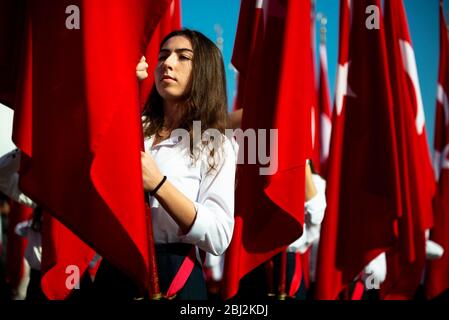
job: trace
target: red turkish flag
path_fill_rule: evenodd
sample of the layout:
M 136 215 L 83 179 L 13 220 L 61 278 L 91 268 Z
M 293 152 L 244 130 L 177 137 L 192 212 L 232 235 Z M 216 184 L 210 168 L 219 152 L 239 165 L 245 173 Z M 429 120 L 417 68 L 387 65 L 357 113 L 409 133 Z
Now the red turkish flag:
M 350 17 L 350 1 L 344 0 L 340 0 L 339 43 L 338 64 L 332 125 L 332 132 L 331 136 L 326 193 L 327 203 L 327 208 L 320 235 L 320 243 L 317 256 L 316 277 L 316 285 L 315 298 L 320 300 L 323 299 L 335 299 L 341 289 L 340 285 L 342 281 L 341 273 L 335 271 L 335 265 L 337 250 L 330 244 L 337 241 L 337 233 L 339 196 L 340 166 L 341 166 L 344 117 L 345 109 L 343 105 L 346 101 L 346 95 L 350 93 L 347 80 L 349 60 L 348 53 L 349 49 Z M 327 245 L 321 245 L 321 243 L 327 243 Z
M 241 2 L 239 18 L 236 34 L 233 53 L 231 61 L 234 66 L 239 72 L 237 80 L 237 95 L 234 104 L 234 110 L 243 108 L 243 98 L 246 84 L 246 80 L 248 76 L 249 66 L 254 53 L 256 43 L 261 40 L 257 38 L 262 36 L 264 27 L 262 1 L 258 0 L 246 0 Z
M 425 262 L 425 230 L 432 226 L 432 200 L 435 189 L 435 184 L 427 141 L 423 106 L 414 52 L 409 32 L 406 14 L 401 0 L 390 0 L 385 3 L 385 31 L 389 56 L 389 61 L 397 143 L 397 151 L 400 165 L 399 169 L 401 184 L 402 215 L 398 221 L 399 242 L 392 250 L 387 252 L 387 277 L 381 288 L 381 295 L 383 299 L 412 299 L 420 284 Z
M 152 32 L 171 1 L 142 0 L 120 1 L 52 1 L 28 1 L 27 11 L 29 19 L 27 56 L 23 62 L 27 67 L 20 76 L 22 88 L 19 92 L 21 110 L 15 120 L 15 142 L 22 151 L 21 178 L 21 190 L 62 223 L 45 221 L 43 237 L 43 271 L 42 287 L 48 298 L 64 299 L 70 291 L 65 282 L 68 276 L 65 272 L 69 265 L 77 266 L 82 274 L 94 253 L 81 239 L 101 255 L 129 275 L 142 289 L 148 286 L 148 246 L 140 158 L 142 143 L 138 87 L 135 68 L 147 45 Z M 78 7 L 81 24 L 79 30 L 70 26 L 75 20 Z M 70 245 L 60 241 L 70 239 Z
M 380 9 L 380 0 L 361 0 L 353 1 L 351 11 L 347 0 L 341 0 L 341 8 L 339 72 L 342 82 L 341 87 L 337 87 L 332 138 L 331 144 L 327 193 L 327 208 L 321 231 L 317 265 L 317 280 L 316 299 L 336 299 L 341 290 L 351 282 L 371 260 L 394 244 L 396 239 L 394 223 L 400 211 L 399 194 L 398 168 L 392 104 L 389 88 L 388 67 L 383 25 L 378 29 L 368 29 L 365 23 L 367 19 L 366 8 L 373 5 Z M 350 24 L 349 43 L 348 50 L 345 46 Z
M 260 175 L 260 169 L 264 167 L 260 160 L 255 164 L 248 163 L 248 152 L 245 152 L 245 164 L 239 165 L 237 179 L 235 224 L 232 242 L 226 253 L 223 292 L 224 298 L 230 298 L 237 293 L 240 279 L 252 270 L 283 250 L 301 235 L 304 221 L 305 163 L 306 147 L 311 135 L 307 136 L 310 120 L 310 106 L 316 93 L 314 87 L 310 33 L 311 1 L 290 1 L 270 0 L 258 6 L 263 10 L 263 34 L 257 34 L 254 53 L 248 66 L 248 76 L 243 98 L 244 111 L 242 129 L 277 129 L 278 141 L 272 146 L 277 152 L 277 171 L 270 175 Z M 269 143 L 270 139 L 258 138 L 259 146 L 262 141 Z M 271 164 L 273 164 L 273 148 L 271 148 Z M 243 8 L 246 1 L 242 1 Z
M 442 2 L 440 2 L 440 47 L 439 70 L 435 126 L 435 138 L 434 142 L 435 154 L 435 169 L 438 185 L 437 192 L 434 201 L 434 226 L 431 233 L 430 239 L 441 245 L 444 249 L 444 255 L 439 259 L 427 262 L 426 289 L 426 294 L 428 298 L 434 298 L 449 289 L 449 181 L 449 104 L 448 100 L 449 88 L 449 42 L 443 8 Z
M 157 65 L 160 46 L 163 39 L 171 32 L 181 28 L 181 5 L 180 0 L 172 0 L 170 5 L 164 14 L 160 19 L 152 35 L 149 43 L 145 51 L 146 62 L 148 63 L 148 78 L 140 83 L 140 93 L 141 107 L 143 108 L 153 87 L 154 81 L 153 71 Z

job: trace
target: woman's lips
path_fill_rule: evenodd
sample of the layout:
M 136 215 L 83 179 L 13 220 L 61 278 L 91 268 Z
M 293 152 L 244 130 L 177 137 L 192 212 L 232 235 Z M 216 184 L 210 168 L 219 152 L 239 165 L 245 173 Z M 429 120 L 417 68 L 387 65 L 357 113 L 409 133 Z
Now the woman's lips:
M 164 75 L 161 77 L 161 81 L 176 81 L 176 79 L 168 75 Z

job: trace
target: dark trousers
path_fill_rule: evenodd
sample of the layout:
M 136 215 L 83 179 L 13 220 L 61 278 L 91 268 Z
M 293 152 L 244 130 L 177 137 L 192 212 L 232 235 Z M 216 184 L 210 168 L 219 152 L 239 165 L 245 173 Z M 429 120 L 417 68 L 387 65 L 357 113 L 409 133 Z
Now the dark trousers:
M 289 292 L 292 280 L 293 280 L 294 274 L 296 267 L 296 253 L 287 252 L 287 259 L 286 280 L 286 289 L 287 293 Z M 277 254 L 273 259 L 274 263 L 274 273 L 273 277 L 274 281 L 274 288 L 277 289 L 279 285 L 281 258 L 281 254 Z M 298 289 L 294 294 L 292 298 L 296 300 L 306 300 L 307 291 L 304 279 L 304 274 L 302 274 L 301 281 L 300 285 Z M 302 268 L 309 267 L 307 266 L 302 266 Z
M 39 302 L 46 301 L 47 299 L 43 292 L 41 288 L 41 274 L 40 270 L 32 269 L 30 269 L 30 277 L 29 284 L 28 284 L 26 296 L 26 300 Z
M 34 269 L 30 269 L 30 280 L 27 289 L 26 300 L 30 301 L 41 302 L 48 300 L 42 290 L 41 283 L 41 271 Z M 87 271 L 80 279 L 80 284 L 79 289 L 73 289 L 69 296 L 67 297 L 66 301 L 85 301 L 89 300 L 92 296 L 92 282 Z
M 233 300 L 247 300 L 268 301 L 277 299 L 279 292 L 280 266 L 281 254 L 278 254 L 270 261 L 259 266 L 249 273 L 240 281 L 239 290 Z M 296 258 L 294 253 L 287 253 L 286 285 L 286 291 L 288 292 L 293 278 L 296 265 Z M 293 298 L 297 300 L 306 300 L 306 289 L 304 280 L 302 277 L 300 286 Z
M 98 298 L 105 299 L 130 300 L 141 298 L 146 299 L 148 295 L 140 291 L 136 284 L 130 278 L 107 261 L 103 259 L 98 270 L 94 284 L 94 295 Z M 160 288 L 162 293 L 166 293 L 172 281 L 185 258 L 189 253 L 192 247 L 190 244 L 177 244 L 170 244 L 156 245 L 156 257 Z M 200 263 L 195 258 L 195 265 L 191 274 L 183 288 L 176 295 L 175 300 L 207 300 L 207 293 L 205 281 Z

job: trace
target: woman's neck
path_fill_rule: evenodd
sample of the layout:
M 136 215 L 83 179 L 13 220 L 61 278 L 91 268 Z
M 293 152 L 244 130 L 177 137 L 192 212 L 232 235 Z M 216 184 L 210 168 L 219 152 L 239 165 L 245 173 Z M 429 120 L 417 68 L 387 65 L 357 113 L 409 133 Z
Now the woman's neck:
M 176 102 L 164 101 L 164 128 L 170 131 L 177 128 L 177 127 L 180 123 L 181 117 L 182 119 L 182 115 L 181 111 L 182 109 L 179 102 Z

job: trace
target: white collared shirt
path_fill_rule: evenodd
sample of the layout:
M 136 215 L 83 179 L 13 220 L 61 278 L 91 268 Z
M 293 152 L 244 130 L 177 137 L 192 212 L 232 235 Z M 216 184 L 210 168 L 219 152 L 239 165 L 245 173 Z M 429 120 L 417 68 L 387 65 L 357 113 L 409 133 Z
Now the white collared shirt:
M 42 250 L 42 246 L 41 233 L 32 229 L 32 220 L 27 220 L 17 224 L 15 227 L 15 233 L 20 236 L 27 238 L 27 245 L 25 251 L 24 256 L 28 263 L 31 269 L 37 270 L 41 270 Z
M 13 200 L 21 204 L 34 208 L 36 205 L 33 201 L 20 191 L 19 186 L 19 178 L 18 169 L 19 171 L 21 152 L 17 149 L 16 149 L 0 157 L 0 191 Z
M 231 241 L 234 224 L 234 209 L 235 177 L 238 147 L 236 141 L 224 138 L 222 156 L 218 162 L 215 170 L 208 174 L 207 152 L 203 151 L 197 162 L 192 163 L 189 148 L 176 137 L 171 137 L 152 147 L 154 136 L 145 140 L 145 151 L 151 154 L 158 166 L 162 174 L 167 176 L 167 180 L 194 203 L 197 213 L 196 218 L 189 232 L 184 235 L 177 224 L 160 204 L 154 196 L 150 198 L 155 243 L 185 243 L 194 244 L 206 252 L 216 255 L 223 254 Z

